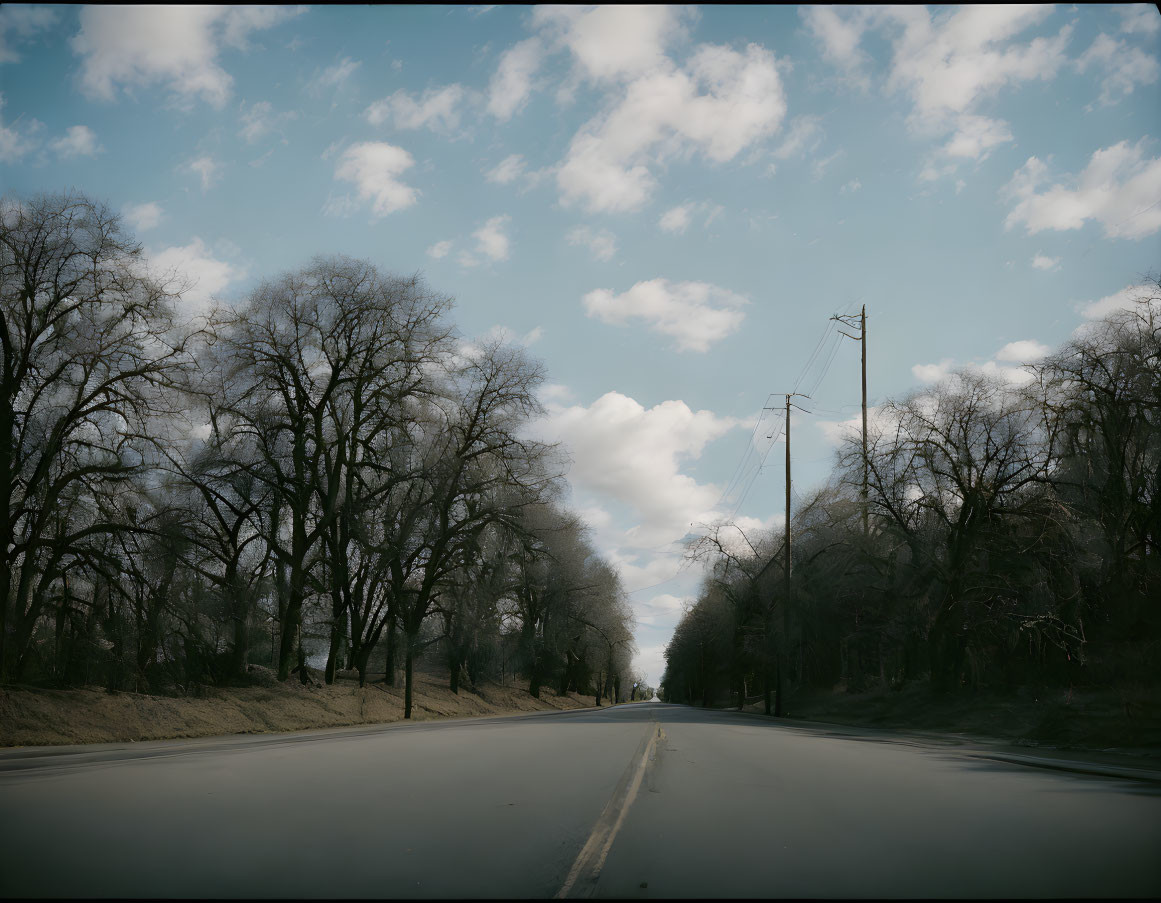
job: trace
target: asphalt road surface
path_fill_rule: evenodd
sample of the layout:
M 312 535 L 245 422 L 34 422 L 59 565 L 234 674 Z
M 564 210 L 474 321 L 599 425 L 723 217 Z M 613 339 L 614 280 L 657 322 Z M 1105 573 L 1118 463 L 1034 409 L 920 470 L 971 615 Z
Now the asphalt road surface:
M 1032 768 L 986 759 L 963 747 L 881 733 L 792 726 L 760 717 L 648 703 L 603 710 L 204 740 L 0 752 L 0 896 L 171 897 L 980 897 L 1161 897 L 1161 784 Z

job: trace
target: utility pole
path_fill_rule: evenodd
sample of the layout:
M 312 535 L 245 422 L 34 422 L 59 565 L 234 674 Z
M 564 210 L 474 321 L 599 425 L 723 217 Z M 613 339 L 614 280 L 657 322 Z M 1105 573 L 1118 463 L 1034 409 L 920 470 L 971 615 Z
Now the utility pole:
M 863 532 L 865 538 L 869 536 L 868 494 L 868 433 L 867 392 L 867 343 L 866 310 L 864 303 L 858 318 L 859 326 L 859 335 L 855 336 L 839 330 L 843 336 L 860 341 L 861 347 L 862 426 L 862 471 L 861 508 Z M 830 318 L 850 328 L 854 327 L 855 315 L 835 315 Z
M 789 619 L 789 609 L 792 591 L 791 576 L 792 572 L 791 561 L 791 454 L 790 441 L 791 413 L 792 397 L 810 397 L 800 393 L 785 393 L 785 527 L 784 560 L 785 597 L 783 605 L 782 630 L 781 643 L 786 644 Z M 782 717 L 785 711 L 784 674 L 784 655 L 779 655 L 776 667 L 776 684 L 775 716 Z

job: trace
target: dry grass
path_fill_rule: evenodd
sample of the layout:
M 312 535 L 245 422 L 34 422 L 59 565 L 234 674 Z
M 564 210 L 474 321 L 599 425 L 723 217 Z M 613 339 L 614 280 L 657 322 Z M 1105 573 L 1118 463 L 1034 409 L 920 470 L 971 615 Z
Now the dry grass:
M 286 731 L 399 721 L 403 716 L 403 689 L 378 684 L 360 689 L 352 679 L 338 679 L 332 686 L 304 686 L 295 679 L 279 684 L 266 669 L 254 669 L 262 685 L 244 688 L 210 689 L 202 698 L 153 696 L 131 693 L 110 694 L 97 688 L 63 690 L 25 689 L 0 690 L 0 746 L 14 746 L 133 741 Z M 543 689 L 539 700 L 520 687 L 483 684 L 474 692 L 462 687 L 458 696 L 447 688 L 447 679 L 436 674 L 416 673 L 413 701 L 413 721 L 580 708 L 594 705 L 594 698 L 573 693 L 558 697 L 552 690 Z
M 864 693 L 801 692 L 788 700 L 791 717 L 848 724 L 900 729 L 917 729 L 1004 740 L 1021 745 L 1084 749 L 1117 748 L 1161 752 L 1161 693 L 1157 688 L 1139 687 L 1132 689 L 1023 690 L 1008 694 L 956 694 L 941 696 L 922 686 L 909 686 L 897 691 L 882 689 Z

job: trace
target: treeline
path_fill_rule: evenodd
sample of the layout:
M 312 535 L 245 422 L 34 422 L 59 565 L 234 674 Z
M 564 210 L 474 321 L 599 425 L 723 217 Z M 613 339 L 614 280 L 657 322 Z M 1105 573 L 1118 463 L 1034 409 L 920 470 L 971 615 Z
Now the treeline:
M 528 436 L 543 370 L 519 348 L 496 341 L 473 344 L 457 339 L 448 300 L 418 279 L 386 275 L 366 261 L 329 257 L 257 286 L 238 306 L 182 318 L 179 282 L 149 272 L 139 247 L 110 210 L 79 195 L 3 201 L 0 271 L 0 522 L 6 531 L 0 564 L 0 681 L 174 692 L 245 682 L 252 663 L 307 680 L 309 655 L 326 653 L 325 681 L 348 668 L 364 683 L 375 667 L 392 686 L 403 671 L 406 716 L 410 717 L 414 665 L 421 656 L 446 665 L 452 686 L 520 675 L 537 697 L 542 687 L 626 699 L 631 682 L 632 618 L 615 570 L 594 551 L 582 522 L 562 505 L 561 451 Z
M 1130 307 L 1088 324 L 1057 352 L 1026 369 L 1029 380 L 1018 386 L 970 369 L 881 407 L 871 421 L 865 465 L 860 432 L 847 437 L 838 451 L 832 478 L 792 513 L 789 591 L 782 531 L 748 538 L 730 524 L 718 524 L 690 546 L 689 554 L 709 564 L 700 594 L 682 618 L 666 651 L 665 699 L 707 705 L 763 698 L 780 715 L 796 688 L 864 690 L 921 681 L 940 693 L 958 688 L 1006 690 L 1022 686 L 1156 687 L 1161 646 L 1161 281 L 1151 276 Z

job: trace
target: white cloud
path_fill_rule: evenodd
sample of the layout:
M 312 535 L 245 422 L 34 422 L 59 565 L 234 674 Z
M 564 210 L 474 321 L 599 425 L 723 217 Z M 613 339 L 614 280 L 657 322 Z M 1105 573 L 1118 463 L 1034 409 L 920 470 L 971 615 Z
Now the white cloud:
M 21 60 L 20 54 L 10 46 L 9 41 L 27 41 L 35 37 L 38 32 L 48 29 L 57 21 L 57 12 L 53 7 L 28 5 L 6 4 L 0 7 L 0 63 L 15 63 Z
M 868 24 L 868 11 L 859 7 L 815 6 L 799 7 L 799 14 L 820 46 L 825 59 L 844 72 L 847 77 L 861 86 L 866 87 L 868 81 L 862 71 L 869 61 L 869 57 L 859 46 Z
M 493 169 L 485 174 L 487 181 L 502 184 L 508 184 L 516 180 L 524 173 L 525 165 L 521 154 L 511 154 Z
M 1101 319 L 1119 310 L 1133 310 L 1138 306 L 1134 300 L 1140 297 L 1148 297 L 1148 290 L 1146 286 L 1136 285 L 1129 285 L 1117 292 L 1085 305 L 1080 308 L 1080 312 L 1086 319 L 1091 320 Z
M 854 193 L 860 190 L 862 186 L 862 184 L 860 180 L 856 178 L 844 184 L 839 191 L 842 193 Z
M 499 215 L 486 221 L 484 225 L 471 234 L 477 239 L 477 252 L 486 256 L 495 262 L 505 260 L 509 257 L 510 249 L 510 240 L 504 229 L 511 218 L 507 215 Z
M 276 114 L 271 103 L 267 101 L 260 101 L 247 107 L 243 102 L 240 114 L 242 126 L 238 134 L 248 144 L 255 143 L 268 134 L 281 128 L 283 124 L 292 121 L 297 118 L 297 114 L 294 110 Z
M 716 521 L 715 505 L 720 495 L 720 487 L 700 483 L 680 471 L 684 461 L 698 459 L 707 445 L 743 423 L 733 418 L 718 416 L 709 410 L 693 411 L 681 400 L 669 400 L 647 409 L 631 397 L 611 391 L 588 406 L 549 404 L 549 415 L 535 427 L 545 438 L 563 440 L 574 461 L 568 477 L 573 487 L 593 496 L 600 507 L 627 506 L 633 526 L 620 537 L 622 546 L 645 548 L 676 540 L 688 532 L 690 523 Z
M 404 91 L 397 91 L 389 97 L 375 102 L 366 109 L 365 116 L 370 124 L 379 125 L 393 117 L 396 128 L 410 130 L 425 127 L 437 132 L 449 132 L 458 128 L 460 116 L 458 108 L 465 95 L 463 87 L 458 84 L 451 84 L 440 88 L 429 88 L 417 99 Z
M 581 75 L 596 82 L 636 77 L 654 70 L 667 63 L 666 48 L 685 34 L 684 19 L 690 11 L 675 7 L 656 5 L 609 5 L 592 7 L 564 6 L 540 6 L 533 9 L 533 23 L 553 36 L 558 47 L 568 48 Z
M 817 158 L 813 160 L 811 165 L 812 177 L 816 180 L 821 179 L 828 167 L 837 159 L 844 155 L 844 151 L 839 150 L 824 158 Z
M 977 115 L 965 114 L 956 118 L 956 132 L 943 148 L 943 152 L 949 157 L 962 157 L 978 160 L 985 159 L 994 147 L 1014 140 L 1006 122 Z
M 571 245 L 583 245 L 588 247 L 596 259 L 604 261 L 612 260 L 616 253 L 616 236 L 606 228 L 596 232 L 587 226 L 577 226 L 567 234 L 567 239 Z
M 921 382 L 928 383 L 936 383 L 947 377 L 954 367 L 954 360 L 948 357 L 936 364 L 921 364 L 913 365 L 911 369 L 913 376 Z
M 1033 257 L 1031 264 L 1034 268 L 1047 271 L 1057 268 L 1060 262 L 1060 258 L 1046 256 L 1041 254 L 1038 254 Z
M 1145 158 L 1143 139 L 1134 146 L 1125 141 L 1094 152 L 1083 173 L 1041 190 L 1047 180 L 1048 166 L 1036 157 L 1030 157 L 1001 191 L 1002 196 L 1016 204 L 1005 219 L 1006 229 L 1022 223 L 1029 235 L 1047 229 L 1063 231 L 1081 228 L 1087 220 L 1092 219 L 1102 224 L 1106 237 L 1139 239 L 1161 230 L 1161 157 Z
M 520 42 L 509 49 L 502 55 L 498 67 L 489 84 L 487 110 L 500 121 L 507 121 L 524 106 L 533 89 L 532 80 L 542 63 L 543 49 L 540 41 L 534 37 Z
M 905 93 L 912 102 L 907 124 L 915 134 L 944 141 L 935 153 L 950 162 L 944 165 L 932 160 L 924 164 L 921 180 L 928 181 L 956 173 L 956 159 L 983 160 L 995 146 L 1014 140 L 1007 122 L 980 114 L 980 106 L 1004 89 L 1029 81 L 1052 79 L 1065 65 L 1071 26 L 1065 26 L 1052 36 L 1021 39 L 1021 34 L 1050 15 L 1053 8 L 1041 5 L 980 5 L 930 9 L 916 6 L 848 7 L 813 7 L 800 13 L 821 47 L 823 56 L 847 76 L 865 86 L 869 85 L 865 72 L 872 60 L 860 45 L 868 31 L 875 31 L 892 42 L 893 50 L 886 90 Z
M 1050 353 L 1052 349 L 1048 346 L 1033 340 L 1020 340 L 1007 344 L 994 355 L 995 360 L 1023 364 L 1038 361 Z
M 1161 27 L 1161 18 L 1155 5 L 1142 3 L 1122 6 L 1117 11 L 1122 17 L 1122 32 L 1150 35 L 1156 34 Z
M 1100 34 L 1093 43 L 1075 62 L 1077 70 L 1083 73 L 1091 66 L 1102 70 L 1104 74 L 1101 84 L 1100 103 L 1107 105 L 1132 93 L 1136 86 L 1156 83 L 1161 70 L 1156 57 L 1137 47 L 1129 46 L 1126 42 L 1117 40 L 1106 34 Z
M 123 209 L 123 214 L 132 229 L 136 232 L 142 232 L 156 227 L 161 221 L 164 215 L 163 208 L 155 202 L 145 202 L 147 203 L 126 205 Z
M 485 340 L 498 341 L 508 344 L 514 344 L 528 347 L 536 343 L 543 335 L 543 329 L 538 326 L 521 335 L 506 326 L 500 325 L 494 325 L 481 337 Z
M 700 153 L 715 163 L 730 161 L 742 150 L 777 130 L 787 106 L 774 57 L 768 50 L 751 43 L 743 54 L 721 46 L 701 45 L 683 69 L 666 64 L 629 82 L 614 107 L 586 123 L 576 134 L 556 174 L 563 204 L 582 203 L 590 212 L 637 210 L 647 201 L 657 183 L 649 168 L 675 154 Z
M 904 29 L 896 42 L 889 87 L 906 90 L 912 97 L 917 127 L 940 125 L 947 115 L 968 113 L 976 103 L 1005 86 L 1027 80 L 1052 78 L 1066 61 L 1064 53 L 1071 32 L 1067 26 L 1052 38 L 1035 38 L 1025 44 L 1012 40 L 1021 32 L 1052 14 L 1051 7 L 1037 5 L 1015 6 L 961 6 L 933 20 L 926 9 L 895 7 L 881 9 L 879 14 Z
M 664 213 L 659 220 L 659 226 L 664 231 L 672 233 L 683 233 L 688 227 L 692 218 L 692 213 L 696 205 L 690 202 L 672 208 Z
M 587 314 L 606 323 L 622 325 L 631 319 L 642 320 L 652 330 L 676 339 L 676 349 L 704 352 L 712 345 L 736 331 L 744 318 L 741 308 L 749 302 L 742 296 L 708 283 L 696 282 L 671 283 L 663 277 L 637 283 L 629 290 L 619 295 L 607 289 L 592 290 L 583 297 L 583 304 Z
M 410 154 L 402 148 L 383 142 L 363 142 L 351 146 L 343 152 L 336 166 L 334 179 L 354 183 L 360 201 L 372 201 L 372 217 L 379 218 L 414 205 L 418 197 L 418 190 L 401 182 L 399 177 L 415 163 Z M 350 212 L 350 206 L 339 204 L 331 211 L 340 214 Z
M 786 136 L 773 152 L 775 159 L 784 160 L 814 150 L 821 141 L 822 135 L 819 117 L 812 115 L 801 115 L 794 118 L 791 122 Z
M 989 360 L 958 365 L 952 358 L 943 359 L 939 363 L 914 365 L 911 369 L 914 376 L 922 383 L 931 384 L 941 382 L 951 376 L 958 368 L 994 377 L 1013 385 L 1018 385 L 1031 380 L 1032 374 L 1023 366 L 1038 361 L 1051 352 L 1050 347 L 1034 340 L 1026 339 L 1008 343 L 996 352 Z M 835 427 L 847 427 L 855 421 L 848 421 Z
M 148 255 L 151 270 L 165 277 L 176 276 L 178 282 L 190 286 L 182 295 L 182 306 L 190 315 L 205 314 L 215 298 L 220 298 L 222 292 L 230 283 L 244 276 L 244 272 L 230 263 L 215 258 L 203 239 L 195 238 L 187 246 L 172 246 Z
M 818 420 L 814 422 L 817 429 L 822 432 L 824 438 L 831 446 L 837 446 L 844 438 L 861 436 L 862 426 L 862 416 L 860 411 L 849 419 L 842 421 L 834 421 Z M 868 406 L 867 416 L 868 424 L 868 433 L 871 437 L 891 423 L 890 416 L 883 406 Z M 948 374 L 944 372 L 938 378 L 921 380 L 925 382 L 937 382 Z
M 336 89 L 342 87 L 361 65 L 361 61 L 357 61 L 344 56 L 341 60 L 324 70 L 310 82 L 306 89 L 315 95 L 325 88 Z
M 41 143 L 39 135 L 45 126 L 35 118 L 22 121 L 24 117 L 18 117 L 16 121 L 9 125 L 4 124 L 2 113 L 5 102 L 4 96 L 0 92 L 0 162 L 7 163 L 17 162 L 26 155 L 39 147 Z
M 183 100 L 198 97 L 220 108 L 231 92 L 232 77 L 218 65 L 217 58 L 223 45 L 245 49 L 249 33 L 270 27 L 301 12 L 301 8 L 281 7 L 175 6 L 96 6 L 82 6 L 79 11 L 80 31 L 72 40 L 73 51 L 81 57 L 80 85 L 89 96 L 112 101 L 119 86 L 126 89 L 162 83 Z
M 453 245 L 452 240 L 443 240 L 432 245 L 426 250 L 427 255 L 435 259 L 440 259 L 446 256 L 450 251 Z
M 221 168 L 220 164 L 207 154 L 189 161 L 185 165 L 186 171 L 200 176 L 202 191 L 205 192 L 220 179 Z
M 542 402 L 546 404 L 564 404 L 574 399 L 574 392 L 563 384 L 547 383 L 541 386 L 538 395 Z

